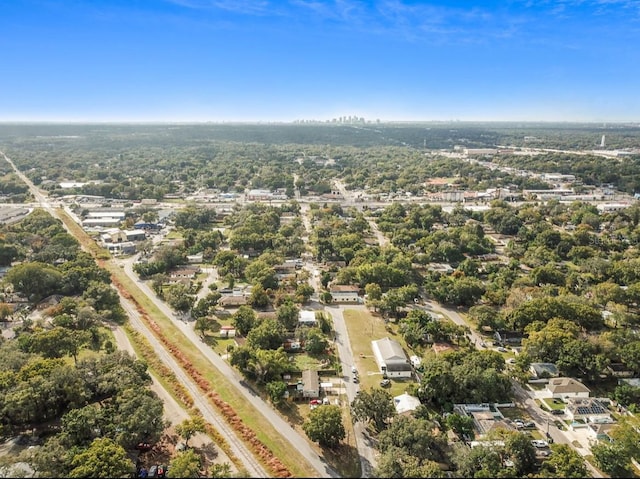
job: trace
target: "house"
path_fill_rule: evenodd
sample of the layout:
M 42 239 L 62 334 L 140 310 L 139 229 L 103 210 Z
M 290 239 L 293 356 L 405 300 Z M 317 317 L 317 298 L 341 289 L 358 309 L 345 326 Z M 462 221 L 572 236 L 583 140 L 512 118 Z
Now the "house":
M 180 266 L 169 272 L 169 278 L 180 278 L 195 279 L 197 274 L 200 272 L 200 268 L 196 266 Z
M 547 391 L 551 393 L 552 398 L 566 399 L 575 398 L 588 398 L 590 394 L 590 390 L 582 383 L 572 378 L 562 377 L 550 378 L 546 386 Z
M 203 254 L 201 251 L 200 253 L 193 255 L 187 255 L 187 262 L 190 264 L 195 264 L 202 263 L 203 261 Z
M 136 245 L 132 242 L 126 241 L 124 242 L 112 243 L 108 243 L 105 245 L 109 253 L 116 255 L 123 254 L 134 254 L 136 251 Z
M 565 410 L 565 414 L 571 421 L 582 421 L 595 424 L 612 423 L 613 421 L 608 410 L 599 400 L 592 398 L 572 398 L 568 400 Z
M 161 225 L 157 223 L 145 222 L 141 221 L 134 224 L 134 228 L 141 230 L 150 231 L 156 231 L 162 229 Z
M 247 297 L 243 295 L 239 296 L 235 295 L 226 295 L 221 297 L 218 301 L 218 305 L 224 308 L 236 308 L 243 305 L 247 305 Z
M 331 285 L 329 291 L 332 297 L 332 301 L 338 303 L 358 303 L 360 299 L 359 296 L 359 288 L 354 285 Z
M 514 331 L 499 330 L 494 333 L 495 342 L 501 346 L 511 346 L 515 345 L 518 346 L 521 344 L 523 337 L 522 333 Z
M 127 241 L 142 241 L 146 240 L 146 233 L 144 230 L 140 229 L 136 229 L 132 230 L 128 230 L 124 231 L 126 238 Z
M 533 379 L 546 379 L 559 376 L 558 369 L 554 363 L 530 363 L 530 371 L 532 375 Z
M 412 367 L 400 344 L 393 340 L 387 337 L 376 341 L 372 341 L 372 349 L 380 371 L 390 377 L 412 377 Z
M 640 387 L 640 378 L 632 377 L 634 378 L 626 378 L 618 379 L 618 384 L 625 384 L 625 383 L 633 387 Z
M 514 430 L 513 426 L 505 421 L 502 417 L 497 415 L 491 411 L 472 411 L 470 414 L 474 421 L 475 428 L 479 435 L 485 435 L 492 431 L 500 429 L 507 430 Z
M 119 229 L 112 229 L 107 231 L 100 236 L 104 244 L 113 243 L 121 243 L 127 241 L 127 236 L 125 232 Z
M 298 326 L 314 326 L 318 323 L 314 311 L 300 310 L 298 318 Z
M 607 368 L 607 372 L 612 376 L 618 378 L 630 378 L 634 376 L 634 372 L 630 370 L 627 366 L 622 363 L 611 363 Z
M 306 369 L 302 374 L 302 396 L 306 398 L 318 398 L 320 391 L 320 384 L 318 372 L 315 370 Z
M 409 394 L 405 392 L 401 395 L 394 397 L 394 403 L 396 411 L 398 415 L 406 414 L 410 414 L 415 411 L 417 407 L 421 405 L 420 400 L 416 397 Z
M 610 440 L 609 432 L 616 426 L 612 423 L 590 423 L 587 430 L 590 436 L 597 440 Z

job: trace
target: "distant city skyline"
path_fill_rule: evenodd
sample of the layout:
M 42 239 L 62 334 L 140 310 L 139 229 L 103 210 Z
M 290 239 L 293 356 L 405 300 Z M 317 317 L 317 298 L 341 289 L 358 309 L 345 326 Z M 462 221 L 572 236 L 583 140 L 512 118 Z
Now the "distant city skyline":
M 594 0 L 488 1 L 484 2 L 400 0 L 124 0 L 6 0 L 2 5 L 0 45 L 3 72 L 0 76 L 0 121 L 143 122 L 290 122 L 302 120 L 324 121 L 347 116 L 363 117 L 369 121 L 458 121 L 640 122 L 640 0 Z

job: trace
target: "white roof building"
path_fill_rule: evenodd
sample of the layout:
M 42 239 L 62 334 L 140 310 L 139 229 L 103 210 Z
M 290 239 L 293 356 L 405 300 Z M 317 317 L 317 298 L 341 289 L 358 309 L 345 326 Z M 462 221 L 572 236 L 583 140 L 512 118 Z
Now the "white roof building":
M 316 318 L 315 313 L 314 311 L 302 310 L 299 313 L 298 320 L 298 324 L 303 325 L 315 325 L 317 322 Z
M 394 403 L 397 414 L 401 414 L 410 413 L 414 411 L 421 404 L 420 400 L 416 397 L 412 396 L 405 392 L 401 395 L 394 397 Z

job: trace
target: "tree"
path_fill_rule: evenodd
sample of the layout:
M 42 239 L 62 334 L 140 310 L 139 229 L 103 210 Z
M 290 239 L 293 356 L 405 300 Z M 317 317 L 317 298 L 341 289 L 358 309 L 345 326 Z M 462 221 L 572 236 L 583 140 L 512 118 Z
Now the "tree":
M 174 478 L 197 478 L 202 477 L 200 473 L 202 466 L 202 457 L 194 449 L 187 449 L 176 454 L 176 455 L 171 461 L 168 468 L 167 477 Z
M 536 466 L 536 454 L 534 446 L 532 445 L 529 437 L 517 431 L 508 431 L 504 440 L 506 453 L 510 456 L 516 471 L 517 477 L 524 477 L 535 470 Z
M 266 390 L 272 403 L 276 405 L 280 404 L 285 395 L 287 391 L 287 384 L 283 381 L 271 381 L 266 384 Z
M 307 333 L 305 343 L 305 351 L 312 355 L 317 355 L 322 353 L 326 350 L 327 346 L 327 342 L 321 330 L 317 327 L 312 327 Z
M 65 445 L 69 447 L 80 446 L 84 447 L 90 443 L 98 435 L 97 432 L 106 422 L 102 415 L 103 410 L 95 405 L 91 404 L 82 408 L 72 409 L 65 414 L 61 419 L 62 432 L 60 436 Z
M 4 280 L 13 285 L 14 291 L 22 293 L 32 301 L 36 302 L 52 294 L 57 293 L 60 289 L 62 281 L 62 274 L 54 267 L 47 264 L 35 262 L 17 264 L 8 270 Z
M 381 453 L 383 453 L 391 449 L 397 448 L 401 449 L 421 461 L 440 461 L 446 459 L 446 441 L 443 436 L 438 434 L 436 425 L 431 421 L 424 419 L 416 419 L 406 416 L 396 416 L 388 428 L 381 432 L 378 439 L 378 447 Z
M 190 294 L 190 287 L 182 283 L 178 283 L 169 286 L 165 293 L 165 299 L 171 307 L 180 312 L 185 313 L 192 309 L 196 299 L 195 296 Z
M 202 433 L 206 432 L 206 424 L 204 420 L 201 416 L 195 416 L 184 420 L 175 426 L 176 433 L 182 437 L 185 441 L 185 447 L 188 447 L 188 441 L 198 432 Z
M 0 321 L 7 321 L 13 314 L 13 309 L 10 304 L 8 304 L 4 302 L 0 303 Z
M 247 303 L 256 308 L 261 309 L 266 308 L 269 304 L 270 300 L 268 295 L 264 287 L 260 284 L 254 284 L 250 296 Z
M 456 413 L 452 413 L 447 416 L 445 420 L 445 425 L 449 428 L 460 437 L 466 435 L 472 438 L 474 437 L 474 422 L 472 417 L 468 416 L 463 416 Z
M 203 316 L 197 318 L 194 325 L 194 329 L 199 332 L 200 335 L 203 339 L 205 336 L 205 332 L 211 330 L 214 325 L 216 321 L 209 317 Z
M 216 291 L 212 291 L 202 298 L 196 302 L 191 311 L 191 315 L 195 318 L 198 319 L 202 317 L 205 317 L 211 314 L 218 302 L 221 297 L 220 293 Z
M 135 466 L 128 456 L 124 448 L 116 443 L 110 438 L 98 438 L 93 441 L 87 449 L 74 456 L 71 462 L 72 468 L 68 476 L 72 478 L 113 478 L 128 477 L 135 472 Z
M 307 303 L 315 291 L 313 287 L 307 283 L 297 284 L 295 295 L 295 300 L 299 303 L 303 304 Z
M 516 477 L 515 471 L 505 468 L 501 455 L 501 451 L 497 447 L 480 445 L 474 448 L 470 448 L 463 444 L 459 444 L 454 450 L 453 457 L 456 473 L 456 477 L 469 478 L 476 478 L 483 477 L 487 478 L 508 477 Z
M 247 334 L 247 345 L 252 348 L 257 349 L 276 349 L 282 346 L 286 333 L 283 325 L 277 319 L 271 318 L 264 319 Z
M 613 393 L 612 398 L 624 406 L 633 410 L 636 410 L 640 404 L 640 387 L 629 385 L 631 384 L 623 383 L 616 387 Z
M 267 383 L 277 378 L 280 378 L 282 374 L 291 370 L 292 368 L 289 361 L 289 357 L 282 346 L 277 349 L 258 349 L 254 350 L 251 358 L 248 363 L 247 368 L 254 377 L 258 383 Z
M 163 403 L 155 393 L 148 389 L 137 389 L 130 387 L 119 392 L 115 398 L 113 408 L 108 411 L 117 427 L 114 433 L 114 439 L 124 447 L 130 448 L 141 442 L 154 442 L 159 440 L 166 425 L 163 416 Z
M 603 471 L 613 477 L 631 477 L 630 459 L 631 459 L 623 445 L 618 443 L 611 443 L 599 442 L 590 449 L 598 467 Z
M 67 354 L 73 357 L 75 362 L 77 359 L 77 355 L 80 349 L 89 343 L 91 335 L 88 331 L 76 331 L 61 327 L 56 327 L 50 330 L 42 330 L 35 333 L 31 336 L 29 343 L 29 351 L 42 354 L 46 358 L 57 358 Z
M 332 294 L 328 291 L 325 291 L 321 293 L 320 298 L 321 301 L 326 304 L 330 304 L 333 302 L 333 298 Z
M 213 478 L 226 478 L 231 477 L 231 467 L 229 463 L 217 463 L 210 466 L 208 470 L 208 477 Z
M 315 442 L 318 442 L 320 446 L 327 447 L 335 447 L 341 440 L 345 438 L 346 434 L 342 419 L 342 413 L 340 407 L 335 405 L 321 405 L 310 412 L 308 420 L 303 424 L 302 428 L 310 439 Z
M 444 478 L 448 476 L 440 467 L 438 463 L 431 461 L 422 461 L 405 450 L 397 447 L 392 447 L 382 453 L 378 461 L 373 477 L 384 478 Z
M 299 309 L 289 298 L 282 304 L 278 308 L 276 312 L 276 317 L 283 325 L 289 332 L 295 329 L 298 323 Z
M 239 334 L 245 337 L 252 329 L 255 326 L 257 318 L 255 311 L 251 307 L 243 305 L 239 307 L 237 311 L 233 314 L 232 319 L 233 324 Z
M 588 470 L 582 456 L 567 444 L 551 444 L 552 455 L 543 462 L 540 472 L 538 476 L 542 478 L 583 478 L 588 477 Z
M 365 295 L 366 293 L 368 299 L 371 300 L 380 300 L 382 297 L 382 289 L 379 284 L 375 283 L 369 283 L 365 285 Z
M 361 391 L 351 403 L 351 408 L 353 416 L 357 421 L 372 423 L 376 431 L 381 431 L 387 427 L 389 419 L 396 415 L 396 412 L 392 396 L 385 390 L 379 388 L 375 388 L 369 391 Z

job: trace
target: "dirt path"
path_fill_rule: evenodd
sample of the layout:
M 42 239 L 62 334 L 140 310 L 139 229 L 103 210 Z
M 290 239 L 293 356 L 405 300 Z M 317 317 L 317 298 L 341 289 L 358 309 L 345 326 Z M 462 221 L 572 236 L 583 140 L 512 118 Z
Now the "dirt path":
M 153 454 L 143 459 L 150 463 L 163 462 L 168 463 L 180 439 L 174 429 L 175 425 L 186 419 L 190 418 L 189 414 L 169 393 L 160 383 L 155 376 L 151 374 L 152 380 L 151 390 L 155 392 L 163 402 L 163 416 L 169 423 L 157 454 Z M 198 433 L 189 440 L 189 446 L 197 450 L 205 459 L 205 465 L 216 463 L 228 463 L 231 467 L 232 474 L 239 472 L 225 452 L 218 448 L 210 437 L 206 434 Z M 113 329 L 114 338 L 119 349 L 126 351 L 135 356 L 135 352 L 128 338 L 122 329 L 118 327 Z

